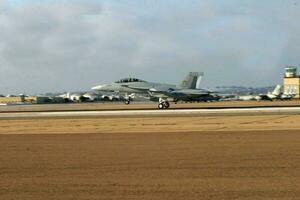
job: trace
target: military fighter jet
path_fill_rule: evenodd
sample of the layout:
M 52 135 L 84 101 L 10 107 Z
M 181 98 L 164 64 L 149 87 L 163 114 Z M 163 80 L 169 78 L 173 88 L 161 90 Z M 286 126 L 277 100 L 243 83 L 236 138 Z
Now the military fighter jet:
M 141 92 L 147 92 L 150 96 L 151 98 L 156 99 L 157 99 L 159 103 L 158 106 L 159 109 L 165 109 L 170 107 L 170 103 L 168 102 L 173 102 L 177 103 L 178 101 L 193 102 L 199 102 L 216 101 L 221 99 L 221 96 L 218 95 L 214 92 L 208 90 L 202 89 L 199 88 L 199 81 L 195 80 L 191 81 L 186 81 L 189 80 L 189 74 L 183 82 L 182 82 L 181 86 L 173 87 L 174 88 L 171 87 L 167 89 L 161 88 L 156 88 L 154 87 L 149 89 L 149 88 L 134 87 L 129 85 L 125 86 L 126 87 L 130 89 L 134 89 Z M 190 82 L 190 85 L 185 83 Z
M 197 85 L 201 79 L 203 75 L 203 73 L 199 72 L 190 72 L 181 83 L 177 86 L 176 85 L 159 83 L 150 82 L 135 78 L 125 78 L 114 82 L 110 84 L 105 84 L 96 86 L 91 89 L 103 92 L 113 92 L 126 94 L 126 97 L 129 97 L 128 94 L 140 93 L 145 94 L 150 94 L 149 91 L 154 88 L 157 90 L 162 91 L 168 91 L 168 90 L 173 88 L 178 89 L 196 89 Z M 131 99 L 132 98 L 126 98 L 125 104 L 129 104 Z

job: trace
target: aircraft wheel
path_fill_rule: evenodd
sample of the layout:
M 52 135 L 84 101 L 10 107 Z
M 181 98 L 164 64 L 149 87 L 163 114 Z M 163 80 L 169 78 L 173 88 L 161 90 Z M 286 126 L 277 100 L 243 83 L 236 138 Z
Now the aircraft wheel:
M 163 103 L 159 103 L 158 106 L 159 109 L 164 109 L 165 107 Z
M 127 105 L 131 104 L 130 103 L 129 99 L 128 101 L 127 99 L 124 103 Z
M 170 103 L 167 101 L 166 101 L 162 104 L 164 104 L 164 108 L 169 108 L 170 107 Z

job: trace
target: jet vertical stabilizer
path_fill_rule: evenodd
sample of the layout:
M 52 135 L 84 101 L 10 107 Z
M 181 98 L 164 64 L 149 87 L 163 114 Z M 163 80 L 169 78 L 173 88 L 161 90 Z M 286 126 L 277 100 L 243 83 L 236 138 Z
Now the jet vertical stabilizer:
M 277 85 L 272 93 L 272 95 L 277 96 L 279 96 L 281 93 L 281 85 Z
M 190 72 L 185 78 L 178 86 L 178 88 L 183 89 L 194 89 L 198 88 L 201 80 L 202 75 L 203 77 L 203 73 L 201 72 Z M 200 78 L 200 81 L 197 80 L 199 80 Z

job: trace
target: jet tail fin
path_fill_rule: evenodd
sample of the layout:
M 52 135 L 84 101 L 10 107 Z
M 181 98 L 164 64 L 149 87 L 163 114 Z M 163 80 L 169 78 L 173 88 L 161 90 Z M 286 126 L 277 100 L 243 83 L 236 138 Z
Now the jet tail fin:
M 183 89 L 194 89 L 199 88 L 200 83 L 203 76 L 204 75 L 203 72 L 189 72 L 189 73 L 185 78 L 178 86 L 178 88 Z
M 281 85 L 277 85 L 272 93 L 272 94 L 277 96 L 281 94 Z

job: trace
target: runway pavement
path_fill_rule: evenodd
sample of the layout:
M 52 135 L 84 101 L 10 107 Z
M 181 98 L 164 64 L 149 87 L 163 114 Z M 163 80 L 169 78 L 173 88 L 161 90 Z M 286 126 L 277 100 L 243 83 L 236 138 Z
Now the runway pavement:
M 300 114 L 300 107 L 262 107 L 258 108 L 225 108 L 219 109 L 221 108 L 201 109 L 179 109 L 181 110 L 176 109 L 158 110 L 124 110 L 102 111 L 72 111 L 38 112 L 25 112 L 3 113 L 0 114 L 0 118 L 25 118 L 40 117 L 38 118 L 45 117 L 78 117 L 89 116 L 93 117 L 125 116 L 184 116 L 186 115 L 191 116 L 214 115 L 249 115 L 253 114 L 260 115 L 267 115 L 290 114 Z

